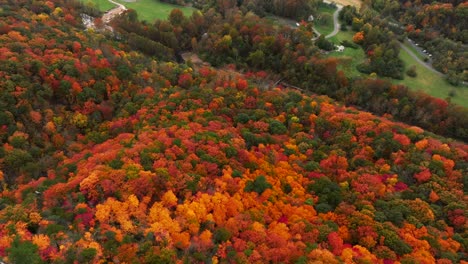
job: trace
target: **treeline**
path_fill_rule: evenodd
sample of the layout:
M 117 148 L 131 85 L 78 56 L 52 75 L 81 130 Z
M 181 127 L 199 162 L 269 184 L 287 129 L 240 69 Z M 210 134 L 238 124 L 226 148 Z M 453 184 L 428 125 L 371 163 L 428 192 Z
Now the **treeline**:
M 135 10 L 128 10 L 121 16 L 114 20 L 113 25 L 119 34 L 124 35 L 123 39 L 131 39 L 132 47 L 141 51 L 149 55 L 168 60 L 175 59 L 175 55 L 184 50 L 190 50 L 196 43 L 196 37 L 200 37 L 208 26 L 204 16 L 198 11 L 194 12 L 190 18 L 185 17 L 183 13 L 178 9 L 174 9 L 169 16 L 167 20 L 157 20 L 151 25 L 144 23 L 138 21 L 138 16 Z
M 318 0 L 194 0 L 191 1 L 196 8 L 203 10 L 207 10 L 213 8 L 223 15 L 227 15 L 232 13 L 236 10 L 240 10 L 245 13 L 250 11 L 262 17 L 269 14 L 272 14 L 297 20 L 306 19 L 317 10 L 318 5 L 322 2 Z
M 390 114 L 397 120 L 416 125 L 438 134 L 456 138 L 466 141 L 468 140 L 468 109 L 464 107 L 449 103 L 442 99 L 432 97 L 422 92 L 415 92 L 402 85 L 393 85 L 388 81 L 380 80 L 366 79 L 364 80 L 356 80 L 349 86 L 341 90 L 336 91 L 329 96 L 336 98 L 344 98 L 344 101 L 348 104 L 360 106 L 367 110 L 381 115 Z

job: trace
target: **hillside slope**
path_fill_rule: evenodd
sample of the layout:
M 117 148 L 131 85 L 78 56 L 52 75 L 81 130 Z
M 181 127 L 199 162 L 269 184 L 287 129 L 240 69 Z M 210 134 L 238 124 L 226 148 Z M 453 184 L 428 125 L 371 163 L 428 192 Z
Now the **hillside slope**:
M 293 90 L 276 88 L 264 91 L 256 87 L 254 76 L 231 75 L 205 66 L 195 70 L 184 64 L 153 61 L 130 49 L 125 44 L 110 41 L 101 35 L 83 31 L 76 18 L 81 7 L 63 3 L 18 1 L 15 6 L 3 0 L 0 21 L 0 93 L 1 97 L 0 200 L 0 258 L 9 263 L 173 263 L 181 262 L 196 263 L 240 262 L 245 263 L 306 263 L 310 262 L 335 263 L 455 263 L 467 260 L 466 208 L 468 145 L 432 135 L 420 129 L 340 105 L 327 97 L 303 94 Z

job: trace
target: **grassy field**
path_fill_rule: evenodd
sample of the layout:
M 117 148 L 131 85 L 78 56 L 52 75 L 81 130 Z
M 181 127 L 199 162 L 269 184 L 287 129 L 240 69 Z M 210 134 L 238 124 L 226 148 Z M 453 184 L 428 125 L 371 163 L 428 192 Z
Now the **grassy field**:
M 394 80 L 394 83 L 403 84 L 414 90 L 421 90 L 428 94 L 439 98 L 446 99 L 451 91 L 455 92 L 455 95 L 451 99 L 452 102 L 463 106 L 468 108 L 468 88 L 464 86 L 455 87 L 446 82 L 444 78 L 435 74 L 419 64 L 404 50 L 402 48 L 400 51 L 400 58 L 404 61 L 406 68 L 414 65 L 416 68 L 417 76 L 416 78 L 412 78 L 406 75 L 404 80 Z
M 117 6 L 111 3 L 107 0 L 82 0 L 83 3 L 92 5 L 96 7 L 99 10 L 104 12 L 109 10 Z
M 321 14 L 328 14 L 329 20 L 327 23 L 322 25 L 318 20 L 314 21 L 314 26 L 322 35 L 326 35 L 330 33 L 334 30 L 333 17 L 333 13 L 335 12 L 336 8 L 330 6 L 323 3 L 319 5 L 318 13 Z
M 171 11 L 176 8 L 180 9 L 184 14 L 186 16 L 191 16 L 193 11 L 197 9 L 187 7 L 179 6 L 161 2 L 157 0 L 138 0 L 135 2 L 126 2 L 121 0 L 117 0 L 117 2 L 121 3 L 127 7 L 133 9 L 137 11 L 139 20 L 145 20 L 150 23 L 157 19 L 167 19 Z

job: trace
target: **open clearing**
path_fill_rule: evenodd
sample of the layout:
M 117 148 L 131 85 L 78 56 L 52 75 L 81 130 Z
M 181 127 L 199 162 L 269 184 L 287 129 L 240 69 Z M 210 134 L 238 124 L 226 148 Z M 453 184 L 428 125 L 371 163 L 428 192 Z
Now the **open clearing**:
M 174 5 L 154 0 L 138 0 L 135 2 L 128 2 L 120 0 L 116 1 L 124 5 L 129 9 L 133 9 L 137 11 L 139 20 L 143 21 L 144 20 L 151 23 L 157 19 L 161 19 L 163 20 L 167 19 L 170 13 L 174 9 L 179 9 L 183 12 L 185 16 L 191 16 L 194 10 L 196 9 L 189 7 Z
M 468 89 L 463 86 L 455 87 L 446 82 L 444 78 L 430 71 L 415 61 L 405 50 L 401 49 L 400 52 L 400 57 L 404 62 L 407 70 L 411 66 L 416 66 L 417 78 L 412 78 L 406 75 L 404 80 L 393 80 L 394 83 L 402 84 L 407 86 L 411 89 L 416 90 L 421 90 L 428 94 L 439 98 L 446 99 L 451 91 L 455 91 L 455 96 L 451 97 L 451 101 L 456 104 L 468 107 Z

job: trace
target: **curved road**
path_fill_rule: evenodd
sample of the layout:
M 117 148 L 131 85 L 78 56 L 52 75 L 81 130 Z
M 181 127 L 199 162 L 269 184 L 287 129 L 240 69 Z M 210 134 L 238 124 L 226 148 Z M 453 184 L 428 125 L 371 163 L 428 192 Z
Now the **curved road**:
M 336 35 L 340 30 L 340 25 L 338 21 L 339 21 L 338 16 L 339 16 L 339 12 L 342 10 L 343 6 L 339 5 L 336 5 L 337 9 L 333 14 L 334 30 L 329 34 L 324 37 L 326 38 L 330 38 Z
M 340 30 L 340 26 L 338 17 L 340 12 L 344 6 L 336 4 L 337 10 L 333 13 L 333 17 L 334 29 L 332 32 L 325 36 L 325 38 L 330 38 L 336 35 Z M 314 38 L 312 39 L 314 40 L 319 39 L 317 38 L 321 36 L 321 34 L 314 26 L 312 29 L 317 36 Z

